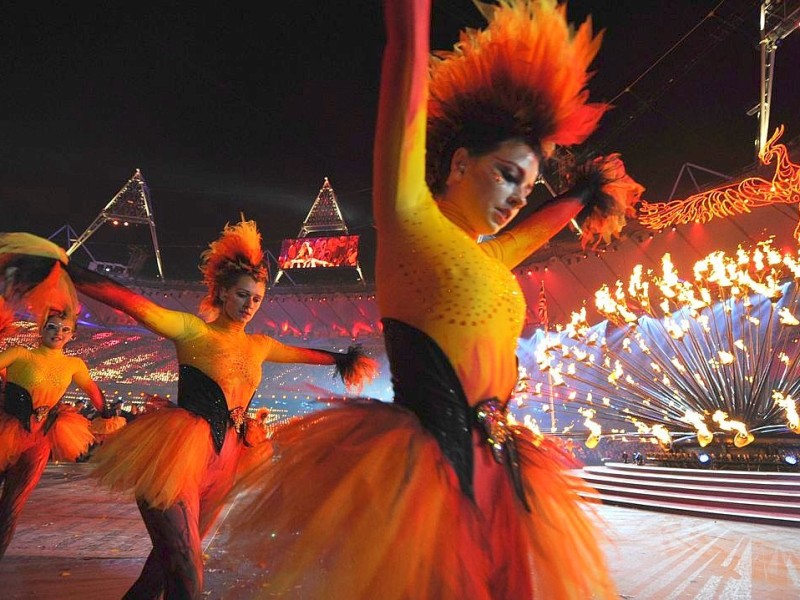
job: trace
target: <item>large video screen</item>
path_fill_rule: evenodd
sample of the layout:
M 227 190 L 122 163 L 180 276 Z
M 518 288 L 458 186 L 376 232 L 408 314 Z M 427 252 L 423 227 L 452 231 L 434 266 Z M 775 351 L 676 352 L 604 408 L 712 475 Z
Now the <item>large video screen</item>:
M 278 260 L 279 266 L 282 270 L 309 268 L 358 267 L 358 245 L 359 235 L 352 236 L 344 235 L 333 237 L 308 237 L 283 240 Z

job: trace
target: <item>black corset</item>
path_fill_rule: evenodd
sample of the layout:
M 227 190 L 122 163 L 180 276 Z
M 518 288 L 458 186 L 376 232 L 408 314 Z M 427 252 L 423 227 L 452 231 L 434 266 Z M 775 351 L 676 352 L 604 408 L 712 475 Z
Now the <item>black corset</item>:
M 383 319 L 385 343 L 392 374 L 392 381 L 395 395 L 394 402 L 407 408 L 416 414 L 424 428 L 435 437 L 443 453 L 455 470 L 463 493 L 474 500 L 473 478 L 474 470 L 472 443 L 472 429 L 476 428 L 491 449 L 495 461 L 505 466 L 517 495 L 525 508 L 529 510 L 521 478 L 517 450 L 513 432 L 507 421 L 507 405 L 495 398 L 483 400 L 471 408 L 456 373 L 445 353 L 431 337 L 418 329 L 395 319 Z
M 33 415 L 37 421 L 45 420 L 44 431 L 46 434 L 52 426 L 57 416 L 58 412 L 55 406 L 51 409 L 44 408 L 34 409 L 31 395 L 29 391 L 17 384 L 10 382 L 6 382 L 5 386 L 4 395 L 3 408 L 6 413 L 18 419 L 21 425 L 26 431 L 31 432 L 30 420 Z
M 436 438 L 442 451 L 455 470 L 463 493 L 473 499 L 473 459 L 471 430 L 472 422 L 470 408 L 459 380 L 448 358 L 434 340 L 423 332 L 400 321 L 386 318 L 382 320 L 387 354 L 391 370 L 394 393 L 394 402 L 407 408 L 416 414 L 424 428 Z
M 199 369 L 190 365 L 180 364 L 179 369 L 178 396 L 177 405 L 207 420 L 210 426 L 212 440 L 217 454 L 221 452 L 228 426 L 236 424 L 232 421 L 232 413 L 243 417 L 247 409 L 229 411 L 224 393 L 218 384 Z M 237 430 L 242 435 L 243 429 L 237 419 Z

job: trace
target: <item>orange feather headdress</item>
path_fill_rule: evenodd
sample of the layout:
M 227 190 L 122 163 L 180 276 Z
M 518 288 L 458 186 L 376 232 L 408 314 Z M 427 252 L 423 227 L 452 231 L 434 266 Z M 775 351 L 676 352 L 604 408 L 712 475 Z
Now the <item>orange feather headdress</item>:
M 31 290 L 25 297 L 28 308 L 35 317 L 40 327 L 44 326 L 49 318 L 55 316 L 73 322 L 76 326 L 80 310 L 80 306 L 74 284 L 60 262 L 56 262 L 48 276 L 38 285 Z
M 459 146 L 468 146 L 471 138 L 486 139 L 494 135 L 496 140 L 520 138 L 547 157 L 557 145 L 581 144 L 594 130 L 609 105 L 600 103 L 589 103 L 586 85 L 591 75 L 587 70 L 600 47 L 602 35 L 593 36 L 590 18 L 575 31 L 566 21 L 566 7 L 553 0 L 497 0 L 497 6 L 473 0 L 488 22 L 486 29 L 465 29 L 452 51 L 433 52 L 430 65 L 427 147 L 428 183 L 434 192 L 440 189 L 446 177 L 450 156 Z
M 6 303 L 4 298 L 0 295 L 0 341 L 5 338 L 10 336 L 17 332 L 14 324 L 15 318 L 13 309 Z
M 208 291 L 200 305 L 200 314 L 211 321 L 218 316 L 221 303 L 219 296 L 220 289 L 232 285 L 240 275 L 250 275 L 255 281 L 264 282 L 268 279 L 268 269 L 264 261 L 264 253 L 261 246 L 261 236 L 254 221 L 243 220 L 234 225 L 226 224 L 219 238 L 210 244 L 201 256 L 200 270 L 203 274 L 203 279 Z
M 28 233 L 16 232 L 0 234 L 0 277 L 4 282 L 5 293 L 9 299 L 18 300 L 37 322 L 41 328 L 49 317 L 56 315 L 76 323 L 81 308 L 74 285 L 63 266 L 67 264 L 69 259 L 64 250 L 50 241 Z

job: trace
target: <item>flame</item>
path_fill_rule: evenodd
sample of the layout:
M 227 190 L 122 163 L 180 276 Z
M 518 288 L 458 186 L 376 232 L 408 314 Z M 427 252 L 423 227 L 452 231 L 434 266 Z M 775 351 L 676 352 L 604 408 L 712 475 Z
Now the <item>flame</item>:
M 713 441 L 713 435 L 708 428 L 704 421 L 702 416 L 694 410 L 687 408 L 685 413 L 681 420 L 695 427 L 697 434 L 698 442 L 701 447 L 704 447 Z
M 731 364 L 734 360 L 734 355 L 731 353 L 723 350 L 719 350 L 718 353 L 721 364 L 726 365 Z
M 669 432 L 663 424 L 657 424 L 652 427 L 650 432 L 656 439 L 661 446 L 665 448 L 670 448 L 672 444 L 671 436 Z
M 595 294 L 595 302 L 608 327 L 588 325 L 585 306 L 572 314 L 570 322 L 556 334 L 547 336 L 536 352 L 539 365 L 546 374 L 540 394 L 553 393 L 567 409 L 596 408 L 599 415 L 649 424 L 649 433 L 641 433 L 647 426 L 636 424 L 642 436 L 666 446 L 677 433 L 695 431 L 701 447 L 713 442 L 713 430 L 730 432 L 738 448 L 754 442 L 751 430 L 781 422 L 782 416 L 775 403 L 784 408 L 792 430 L 800 434 L 800 422 L 794 400 L 764 397 L 759 390 L 777 388 L 800 377 L 800 360 L 795 360 L 794 333 L 777 329 L 779 321 L 782 327 L 799 325 L 800 313 L 794 315 L 800 294 L 800 261 L 775 247 L 773 237 L 748 248 L 740 246 L 736 252 L 714 251 L 694 264 L 694 281 L 679 275 L 668 253 L 662 259 L 662 269 L 648 270 L 637 264 L 628 280 L 602 286 Z M 590 430 L 589 444 L 600 441 L 590 428 L 594 415 L 581 414 Z M 752 416 L 746 424 L 727 416 L 744 414 L 744 405 Z M 746 384 L 733 387 L 730 379 L 734 376 Z M 566 392 L 554 392 L 555 386 L 566 386 Z
M 534 433 L 536 437 L 541 437 L 542 435 L 538 424 L 534 418 L 532 418 L 530 414 L 525 414 L 523 420 L 523 425 L 529 429 Z
M 580 414 L 585 417 L 583 424 L 585 426 L 590 430 L 589 436 L 585 442 L 585 446 L 590 449 L 596 447 L 599 442 L 602 430 L 600 424 L 594 421 L 593 418 L 596 412 L 594 409 L 578 409 Z
M 800 416 L 798 413 L 795 400 L 790 395 L 786 396 L 782 393 L 774 389 L 772 397 L 778 406 L 786 411 L 787 424 L 790 430 L 795 433 L 800 434 Z
M 718 409 L 712 416 L 712 420 L 719 424 L 720 428 L 725 431 L 736 431 L 734 438 L 734 445 L 738 448 L 744 447 L 753 442 L 755 438 L 752 433 L 748 432 L 744 423 L 740 421 L 732 420 L 728 420 L 728 414 Z
M 793 326 L 800 325 L 800 321 L 790 312 L 788 308 L 784 306 L 779 310 L 780 323 L 783 325 Z

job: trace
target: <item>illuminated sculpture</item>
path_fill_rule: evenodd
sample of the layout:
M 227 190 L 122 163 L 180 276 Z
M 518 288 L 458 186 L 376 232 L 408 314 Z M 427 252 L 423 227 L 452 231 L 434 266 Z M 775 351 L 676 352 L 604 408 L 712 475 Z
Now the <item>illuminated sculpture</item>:
M 619 280 L 613 288 L 603 285 L 595 294 L 596 309 L 608 320 L 592 327 L 586 322 L 586 308 L 572 314 L 571 322 L 554 333 L 538 333 L 537 361 L 540 373 L 532 369 L 527 387 L 532 396 L 554 397 L 574 419 L 565 429 L 571 430 L 581 419 L 590 433 L 586 445 L 593 448 L 601 434 L 598 422 L 614 426 L 610 433 L 633 432 L 669 447 L 673 439 L 695 437 L 701 447 L 711 443 L 716 432 L 733 438 L 733 444 L 740 448 L 752 443 L 758 434 L 781 431 L 800 433 L 800 421 L 794 399 L 800 389 L 800 354 L 798 350 L 798 284 L 800 265 L 796 257 L 775 250 L 771 239 L 757 244 L 750 252 L 740 247 L 733 256 L 716 251 L 695 264 L 693 280 L 680 278 L 668 254 L 663 257 L 660 274 L 636 266 L 626 286 Z
M 777 203 L 788 204 L 800 203 L 800 165 L 791 162 L 787 149 L 783 144 L 777 143 L 784 130 L 782 125 L 776 131 L 758 155 L 763 165 L 775 164 L 774 174 L 771 180 L 756 176 L 746 178 L 737 183 L 718 187 L 702 193 L 696 194 L 685 199 L 666 202 L 644 203 L 640 206 L 639 221 L 645 226 L 657 231 L 673 225 L 692 223 L 705 223 L 716 217 L 724 217 L 745 213 L 750 213 L 751 209 Z M 800 240 L 800 222 L 794 232 L 795 239 Z

